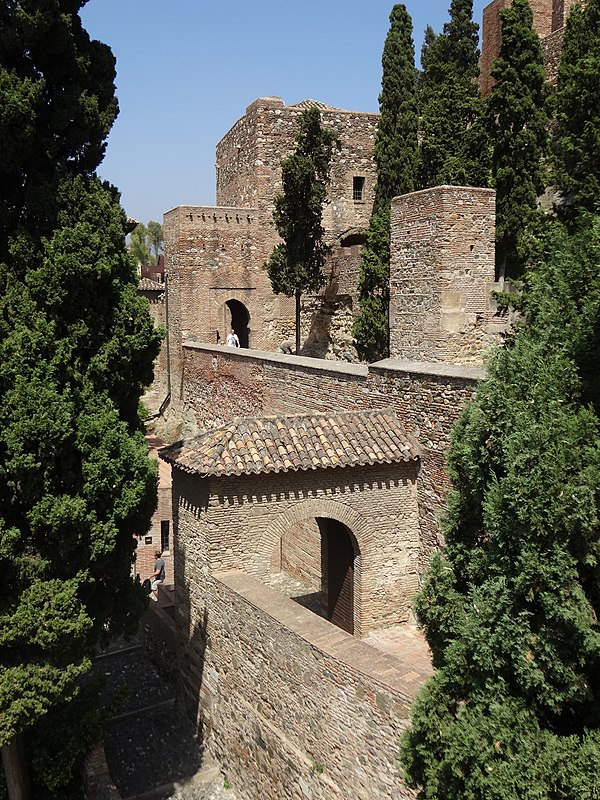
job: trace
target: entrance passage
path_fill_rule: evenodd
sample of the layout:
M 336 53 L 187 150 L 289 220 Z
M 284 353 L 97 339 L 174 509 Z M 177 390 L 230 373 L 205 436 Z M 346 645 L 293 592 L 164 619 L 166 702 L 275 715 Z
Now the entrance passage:
M 327 619 L 350 634 L 354 634 L 354 572 L 355 550 L 354 545 L 348 530 L 343 524 L 335 520 L 320 518 L 319 523 L 322 536 L 322 557 L 324 585 L 327 602 Z
M 233 299 L 226 302 L 231 315 L 231 326 L 239 338 L 240 347 L 245 348 L 249 348 L 249 322 L 250 316 L 248 310 L 244 304 L 239 301 Z

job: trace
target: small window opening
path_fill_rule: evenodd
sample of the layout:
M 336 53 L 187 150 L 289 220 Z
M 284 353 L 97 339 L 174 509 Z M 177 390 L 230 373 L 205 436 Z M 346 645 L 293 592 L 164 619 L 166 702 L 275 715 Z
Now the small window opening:
M 365 177 L 359 176 L 353 176 L 353 201 L 364 201 Z
M 170 550 L 170 520 L 161 520 L 161 548 L 162 552 Z

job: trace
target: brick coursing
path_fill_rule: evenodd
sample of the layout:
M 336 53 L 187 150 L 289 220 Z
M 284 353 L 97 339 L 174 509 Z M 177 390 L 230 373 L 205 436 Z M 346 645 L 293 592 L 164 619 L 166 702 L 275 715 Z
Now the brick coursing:
M 399 464 L 313 470 L 303 474 L 301 482 L 295 473 L 211 477 L 191 476 L 174 467 L 173 501 L 177 509 L 177 546 L 185 551 L 185 565 L 176 559 L 176 588 L 186 579 L 177 569 L 185 569 L 185 576 L 197 575 L 202 570 L 218 571 L 236 569 L 258 576 L 268 575 L 275 555 L 280 553 L 282 538 L 292 535 L 296 525 L 318 518 L 332 518 L 347 526 L 356 540 L 359 552 L 355 577 L 355 628 L 358 634 L 408 620 L 412 596 L 418 587 L 420 546 L 416 480 L 418 466 L 413 461 Z M 197 590 L 195 582 L 186 581 L 185 594 L 193 596 Z
M 166 313 L 165 292 L 166 288 L 163 284 L 163 286 L 151 289 L 145 288 L 140 288 L 138 293 L 148 300 L 150 316 L 153 320 L 155 327 L 160 327 L 164 328 L 166 325 Z M 154 368 L 152 390 L 158 395 L 164 397 L 167 391 L 168 377 L 167 350 L 166 339 L 163 339 L 159 353 L 154 362 Z
M 191 337 L 206 342 L 224 342 L 232 318 L 227 302 L 236 299 L 249 313 L 249 347 L 274 351 L 294 339 L 294 299 L 274 294 L 263 266 L 278 241 L 272 218 L 274 196 L 281 191 L 281 160 L 293 151 L 298 120 L 304 106 L 286 106 L 280 98 L 258 98 L 217 146 L 217 206 L 179 206 L 164 215 L 165 255 L 169 286 L 169 330 L 178 332 L 171 337 L 171 373 L 175 404 L 178 399 L 182 339 Z M 327 282 L 320 296 L 303 298 L 302 319 L 303 353 L 315 356 L 336 355 L 353 349 L 351 329 L 356 311 L 356 290 L 361 248 L 347 237 L 349 233 L 359 234 L 367 228 L 373 200 L 376 175 L 372 154 L 378 115 L 322 107 L 322 124 L 334 130 L 339 140 L 332 163 L 330 183 L 323 218 L 327 239 L 333 249 L 325 268 Z M 353 200 L 353 177 L 365 177 L 363 200 Z
M 196 592 L 189 597 L 189 615 L 179 617 L 182 635 L 187 644 L 183 650 L 184 678 L 182 699 L 190 714 L 201 717 L 205 744 L 230 776 L 237 794 L 246 800 L 262 797 L 266 800 L 306 800 L 345 800 L 351 797 L 360 800 L 404 799 L 415 797 L 403 784 L 398 758 L 398 738 L 408 723 L 408 710 L 419 683 L 405 680 L 406 667 L 331 625 L 244 573 L 233 571 L 209 574 L 206 570 L 197 577 Z
M 449 186 L 441 186 L 398 197 L 392 201 L 391 222 L 390 309 L 390 356 L 408 360 L 448 363 L 480 364 L 486 348 L 497 341 L 498 333 L 504 326 L 503 321 L 495 324 L 491 295 L 494 285 L 495 233 L 495 192 L 489 189 Z
M 294 414 L 318 410 L 325 412 L 357 411 L 375 408 L 392 408 L 408 433 L 414 435 L 421 447 L 421 466 L 417 482 L 420 520 L 420 541 L 419 567 L 421 571 L 441 541 L 439 517 L 444 508 L 448 485 L 445 469 L 445 458 L 453 425 L 484 374 L 481 368 L 404 362 L 393 359 L 366 366 L 274 354 L 229 350 L 188 342 L 183 349 L 185 357 L 183 407 L 193 415 L 199 429 L 203 430 L 230 420 L 236 416 L 261 416 L 267 414 Z

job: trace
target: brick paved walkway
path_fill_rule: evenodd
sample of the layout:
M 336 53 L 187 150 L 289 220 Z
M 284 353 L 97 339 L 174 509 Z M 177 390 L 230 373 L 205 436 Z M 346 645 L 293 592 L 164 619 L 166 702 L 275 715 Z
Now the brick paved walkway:
M 406 670 L 403 679 L 417 687 L 425 682 L 433 673 L 429 649 L 423 635 L 414 624 L 407 623 L 370 632 L 364 637 L 363 641 L 401 661 Z M 263 581 L 308 608 L 318 614 L 318 593 L 312 593 L 301 583 L 283 571 L 263 577 Z

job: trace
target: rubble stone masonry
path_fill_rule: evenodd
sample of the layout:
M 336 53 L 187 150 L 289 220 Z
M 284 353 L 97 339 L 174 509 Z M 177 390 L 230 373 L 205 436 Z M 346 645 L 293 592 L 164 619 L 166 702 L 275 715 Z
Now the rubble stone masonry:
M 378 115 L 340 110 L 310 100 L 287 107 L 280 98 L 258 98 L 217 146 L 217 206 L 180 206 L 164 214 L 165 254 L 169 285 L 169 318 L 172 394 L 175 405 L 179 400 L 178 382 L 181 372 L 181 341 L 191 337 L 211 344 L 224 339 L 233 321 L 231 301 L 248 316 L 248 347 L 274 351 L 294 340 L 294 300 L 274 293 L 263 267 L 278 240 L 272 217 L 274 196 L 281 191 L 281 160 L 293 151 L 299 116 L 306 107 L 317 106 L 321 111 L 323 125 L 335 131 L 339 144 L 333 153 L 330 188 L 322 217 L 332 252 L 325 267 L 326 285 L 319 297 L 304 296 L 301 319 L 304 355 L 335 357 L 353 350 L 351 329 L 356 311 L 356 290 L 360 259 L 360 244 L 371 213 L 376 176 L 372 153 Z
M 174 467 L 174 496 L 178 509 L 177 529 L 178 547 L 185 546 L 186 592 L 194 594 L 196 589 L 190 577 L 207 568 L 213 571 L 240 569 L 259 578 L 281 569 L 281 544 L 300 524 L 323 517 L 334 519 L 346 525 L 355 539 L 358 553 L 355 565 L 354 628 L 359 637 L 372 630 L 408 621 L 412 598 L 418 587 L 420 545 L 415 462 L 371 466 L 309 470 L 302 472 L 300 478 L 295 472 L 208 478 L 182 476 L 181 471 Z M 293 558 L 295 553 L 288 551 L 287 556 Z
M 205 570 L 195 582 L 189 617 L 179 619 L 189 642 L 183 653 L 185 681 L 183 700 L 191 716 L 200 718 L 206 746 L 231 778 L 237 795 L 246 800 L 307 800 L 390 800 L 407 800 L 415 795 L 404 786 L 398 756 L 398 740 L 409 720 L 409 708 L 420 685 L 408 666 L 358 640 L 241 571 L 228 571 L 209 575 Z
M 480 364 L 486 347 L 495 342 L 503 323 L 494 324 L 491 300 L 494 278 L 495 190 L 464 187 L 440 186 L 395 198 L 392 202 L 391 226 L 390 305 L 390 355 L 406 360 L 463 364 Z
M 274 197 L 282 191 L 281 174 L 281 161 L 293 152 L 298 121 L 303 110 L 315 106 L 320 109 L 322 126 L 334 130 L 339 142 L 332 160 L 328 200 L 324 212 L 324 226 L 332 238 L 338 237 L 353 227 L 366 228 L 372 208 L 376 178 L 373 151 L 378 115 L 337 109 L 314 101 L 305 101 L 288 107 L 280 97 L 259 98 L 249 105 L 244 116 L 236 123 L 217 145 L 217 205 L 249 206 L 258 209 L 266 221 L 271 221 Z M 354 199 L 354 177 L 364 178 L 363 197 L 359 200 Z

